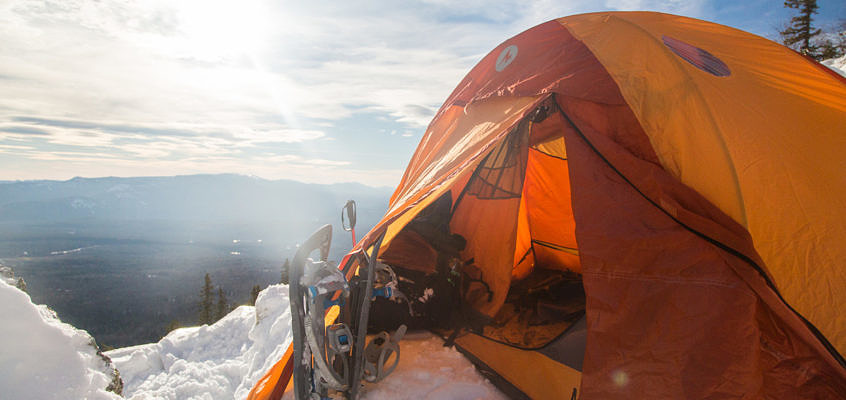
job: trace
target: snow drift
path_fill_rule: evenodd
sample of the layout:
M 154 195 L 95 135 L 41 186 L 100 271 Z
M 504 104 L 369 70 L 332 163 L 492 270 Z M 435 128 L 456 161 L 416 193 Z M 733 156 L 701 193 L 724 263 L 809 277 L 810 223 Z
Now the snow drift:
M 842 76 L 846 77 L 846 55 L 845 55 L 838 58 L 834 58 L 822 61 L 821 63 L 826 66 L 838 73 Z
M 3 278 L 0 282 L 0 334 L 0 364 L 3 368 L 0 378 L 0 396 L 4 399 L 81 399 L 98 400 L 121 399 L 118 395 L 109 391 L 120 392 L 121 383 L 119 376 L 108 358 L 102 355 L 93 339 L 88 333 L 60 321 L 52 310 L 43 305 L 34 305 L 26 293 L 10 285 Z
M 125 381 L 125 397 L 132 399 L 209 399 L 244 398 L 257 380 L 282 356 L 292 338 L 286 285 L 278 285 L 267 288 L 259 294 L 256 307 L 246 306 L 239 307 L 214 324 L 174 330 L 157 343 L 118 349 L 105 353 L 115 362 Z

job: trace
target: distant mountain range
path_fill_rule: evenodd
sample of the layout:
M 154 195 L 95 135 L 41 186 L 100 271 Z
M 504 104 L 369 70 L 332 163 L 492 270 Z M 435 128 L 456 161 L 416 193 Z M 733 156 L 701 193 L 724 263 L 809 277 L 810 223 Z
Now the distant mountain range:
M 65 181 L 24 181 L 0 183 L 0 221 L 56 222 L 90 218 L 130 220 L 213 221 L 279 221 L 322 216 L 331 209 L 340 216 L 340 209 L 347 199 L 354 199 L 367 209 L 380 207 L 383 213 L 392 189 L 386 187 L 376 188 L 354 183 L 324 185 L 303 183 L 290 180 L 268 180 L 240 175 L 224 174 L 220 175 L 195 175 L 166 177 L 108 178 L 76 178 Z
M 234 174 L 162 177 L 107 178 L 76 178 L 65 181 L 21 181 L 0 183 L 0 241 L 10 239 L 55 237 L 58 232 L 90 237 L 177 243 L 192 241 L 220 243 L 242 237 L 289 246 L 304 240 L 321 225 L 329 223 L 335 227 L 334 255 L 349 249 L 351 241 L 340 227 L 341 208 L 349 198 L 357 201 L 359 237 L 370 229 L 386 211 L 392 189 L 385 187 L 371 187 L 355 183 L 331 184 L 310 184 L 289 180 L 270 180 Z

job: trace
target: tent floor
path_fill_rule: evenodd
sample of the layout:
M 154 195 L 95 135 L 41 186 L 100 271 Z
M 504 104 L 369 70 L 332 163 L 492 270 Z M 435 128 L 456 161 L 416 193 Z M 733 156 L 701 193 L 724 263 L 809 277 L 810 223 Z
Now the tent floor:
M 541 269 L 536 269 L 527 278 L 513 284 L 506 302 L 491 322 L 484 329 L 482 336 L 509 345 L 526 349 L 538 349 L 545 346 L 561 335 L 584 316 L 585 304 L 585 296 L 580 275 L 574 273 Z

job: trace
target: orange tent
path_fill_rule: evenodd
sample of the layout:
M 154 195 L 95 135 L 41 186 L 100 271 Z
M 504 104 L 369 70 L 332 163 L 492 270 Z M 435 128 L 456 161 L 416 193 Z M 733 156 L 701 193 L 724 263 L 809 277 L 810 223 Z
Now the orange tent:
M 552 340 L 521 344 L 491 335 L 488 327 L 458 334 L 455 343 L 470 358 L 499 378 L 511 395 L 538 398 L 838 398 L 846 394 L 846 365 L 841 355 L 846 349 L 846 244 L 846 81 L 825 67 L 769 40 L 724 26 L 683 17 L 647 12 L 609 12 L 571 16 L 541 24 L 502 43 L 476 65 L 447 99 L 428 128 L 390 202 L 386 215 L 341 264 L 351 272 L 360 252 L 370 252 L 377 239 L 383 237 L 379 259 L 399 269 L 434 270 L 432 248 L 410 233 L 406 226 L 438 198 L 450 199 L 449 230 L 467 239 L 460 258 L 473 260 L 474 271 L 491 293 L 481 297 L 478 282 L 462 293 L 463 302 L 495 321 L 504 311 L 514 288 L 539 270 L 577 273 L 584 289 L 584 355 L 569 363 L 547 348 Z M 554 335 L 569 336 L 572 324 Z

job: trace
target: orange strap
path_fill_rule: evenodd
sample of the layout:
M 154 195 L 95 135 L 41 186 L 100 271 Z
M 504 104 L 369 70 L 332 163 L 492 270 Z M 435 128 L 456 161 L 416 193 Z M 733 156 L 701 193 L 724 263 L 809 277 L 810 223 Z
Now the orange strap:
M 260 379 L 256 383 L 248 395 L 246 400 L 279 400 L 287 388 L 291 379 L 293 371 L 293 343 L 288 347 L 282 358 Z

